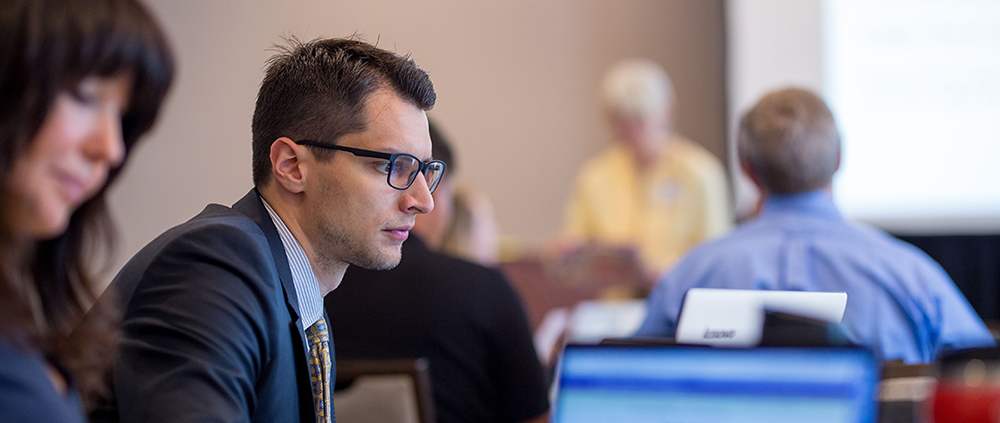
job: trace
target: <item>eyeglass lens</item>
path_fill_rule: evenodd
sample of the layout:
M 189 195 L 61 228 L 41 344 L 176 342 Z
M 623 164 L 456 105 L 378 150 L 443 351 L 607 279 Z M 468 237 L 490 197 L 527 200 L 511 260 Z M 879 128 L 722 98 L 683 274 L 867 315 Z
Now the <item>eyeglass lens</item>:
M 392 171 L 390 175 L 390 185 L 398 189 L 405 189 L 409 187 L 415 179 L 420 171 L 421 162 L 413 156 L 401 154 L 397 156 L 392 166 Z M 429 162 L 424 172 L 424 177 L 428 187 L 431 192 L 435 190 L 441 178 L 443 171 L 443 166 L 438 162 Z

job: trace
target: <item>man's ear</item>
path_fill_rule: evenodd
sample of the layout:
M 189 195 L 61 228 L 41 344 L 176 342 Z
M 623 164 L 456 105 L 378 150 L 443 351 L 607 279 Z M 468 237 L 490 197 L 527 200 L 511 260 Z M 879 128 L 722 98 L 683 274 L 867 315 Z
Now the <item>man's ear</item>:
M 308 173 L 308 164 L 313 157 L 306 147 L 297 144 L 287 137 L 280 137 L 273 142 L 270 149 L 270 158 L 273 176 L 276 182 L 286 190 L 293 193 L 301 193 L 304 189 L 304 183 Z

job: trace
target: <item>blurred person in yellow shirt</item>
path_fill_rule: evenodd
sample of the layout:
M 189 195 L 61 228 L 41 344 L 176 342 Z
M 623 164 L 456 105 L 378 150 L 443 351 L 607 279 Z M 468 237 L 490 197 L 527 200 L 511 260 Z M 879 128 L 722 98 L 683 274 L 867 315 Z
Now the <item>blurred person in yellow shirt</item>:
M 603 83 L 603 103 L 617 142 L 586 163 L 577 178 L 575 188 L 566 209 L 566 219 L 561 240 L 571 245 L 591 244 L 607 247 L 633 249 L 648 274 L 653 277 L 663 274 L 688 249 L 702 241 L 727 231 L 731 225 L 727 180 L 723 167 L 716 157 L 699 145 L 673 132 L 674 93 L 670 79 L 660 66 L 650 60 L 632 59 L 617 63 L 608 73 Z

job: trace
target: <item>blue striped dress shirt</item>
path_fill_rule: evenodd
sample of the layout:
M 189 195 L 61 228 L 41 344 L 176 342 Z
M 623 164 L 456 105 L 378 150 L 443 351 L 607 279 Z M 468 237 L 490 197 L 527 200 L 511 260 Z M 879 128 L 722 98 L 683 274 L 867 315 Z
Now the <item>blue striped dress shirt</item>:
M 279 234 L 288 260 L 299 307 L 301 323 L 305 331 L 321 318 L 323 311 L 323 298 L 320 293 L 318 281 L 306 255 L 300 244 L 294 237 L 282 220 L 267 202 L 262 197 L 261 199 Z

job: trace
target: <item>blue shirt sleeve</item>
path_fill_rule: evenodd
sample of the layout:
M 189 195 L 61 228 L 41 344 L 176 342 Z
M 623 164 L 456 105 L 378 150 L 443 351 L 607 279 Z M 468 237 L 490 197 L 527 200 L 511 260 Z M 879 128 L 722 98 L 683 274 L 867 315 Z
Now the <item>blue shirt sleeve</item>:
M 677 316 L 668 314 L 667 300 L 669 300 L 668 291 L 670 284 L 670 273 L 659 281 L 647 300 L 647 316 L 634 336 L 639 337 L 670 337 L 674 335 L 676 328 L 676 322 Z
M 965 349 L 996 346 L 994 338 L 978 315 L 942 268 L 936 263 L 931 262 L 931 267 L 926 274 L 930 280 L 926 285 L 940 288 L 935 297 L 937 315 L 936 319 L 935 332 L 930 334 L 933 338 L 934 358 L 942 353 Z

